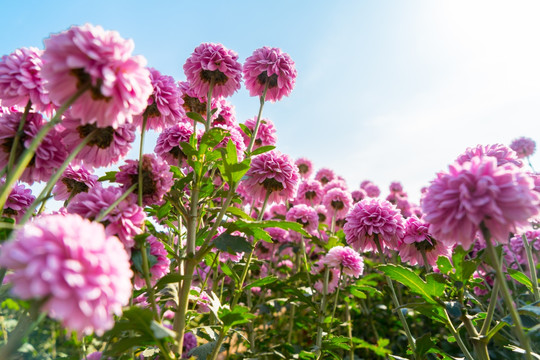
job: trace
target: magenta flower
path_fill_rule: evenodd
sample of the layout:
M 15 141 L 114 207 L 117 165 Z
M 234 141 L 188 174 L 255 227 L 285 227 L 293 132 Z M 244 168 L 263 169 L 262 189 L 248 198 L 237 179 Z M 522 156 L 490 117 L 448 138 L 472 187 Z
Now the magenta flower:
M 62 133 L 62 137 L 67 147 L 68 151 L 73 151 L 80 143 L 83 138 L 93 133 L 92 138 L 77 155 L 75 159 L 80 161 L 85 165 L 92 168 L 109 166 L 116 163 L 127 155 L 131 148 L 131 144 L 135 139 L 135 127 L 131 124 L 120 125 L 116 129 L 111 126 L 99 127 L 94 124 L 82 124 L 80 119 L 71 117 L 71 113 L 67 113 L 62 123 L 65 129 Z
M 397 249 L 405 230 L 402 215 L 396 207 L 388 201 L 375 198 L 373 199 L 365 199 L 355 204 L 353 208 L 346 217 L 347 222 L 343 229 L 345 233 L 347 243 L 356 250 L 361 252 L 372 251 L 377 251 L 375 240 L 376 235 L 382 248 Z
M 186 166 L 185 162 L 186 156 L 181 148 L 179 144 L 182 142 L 189 142 L 189 138 L 193 133 L 193 126 L 187 122 L 180 122 L 171 127 L 167 128 L 160 133 L 158 137 L 154 152 L 158 155 L 170 165 L 181 166 Z
M 533 139 L 526 137 L 521 137 L 512 141 L 509 147 L 517 153 L 518 158 L 525 158 L 530 156 L 534 154 L 536 146 L 535 142 Z
M 149 270 L 150 272 L 150 277 L 151 285 L 154 286 L 158 280 L 164 276 L 169 273 L 170 260 L 167 256 L 168 254 L 162 242 L 151 234 L 146 240 L 150 249 L 149 254 L 154 260 L 152 265 Z M 146 286 L 145 280 L 143 276 L 136 271 L 134 279 L 134 289 L 140 289 Z
M 265 88 L 267 88 L 265 100 L 273 102 L 278 101 L 284 96 L 288 96 L 291 92 L 294 86 L 297 73 L 292 59 L 278 48 L 271 48 L 266 46 L 255 50 L 251 56 L 247 58 L 244 64 L 243 73 L 247 89 L 249 90 L 250 96 L 262 96 Z
M 13 239 L 3 244 L 0 255 L 0 265 L 14 271 L 10 277 L 13 293 L 22 299 L 46 299 L 41 309 L 47 312 L 51 317 L 60 321 L 67 328 L 87 335 L 94 332 L 100 336 L 114 325 L 114 315 L 121 315 L 123 306 L 127 305 L 131 296 L 131 280 L 132 274 L 127 253 L 118 239 L 106 235 L 102 225 L 85 220 L 78 215 L 52 215 L 39 217 L 16 232 Z
M 279 243 L 272 243 L 264 241 L 259 241 L 256 245 L 254 251 L 255 254 L 259 260 L 266 260 L 271 261 L 277 258 L 275 255 L 279 247 Z
M 129 197 L 122 201 L 110 212 L 103 218 L 102 222 L 105 226 L 106 233 L 110 236 L 117 236 L 128 251 L 135 245 L 134 238 L 137 235 L 142 234 L 142 229 L 146 216 L 142 208 L 133 202 Z M 70 202 L 67 207 L 67 212 L 78 214 L 84 217 L 92 220 L 97 218 L 103 210 L 109 208 L 112 204 L 118 200 L 123 193 L 122 189 L 115 187 L 110 187 L 104 188 L 98 183 L 87 192 L 82 192 L 75 196 Z
M 298 168 L 300 176 L 304 179 L 308 179 L 311 175 L 313 171 L 313 166 L 312 161 L 306 158 L 300 158 L 295 161 L 295 163 Z
M 431 266 L 435 266 L 439 256 L 451 257 L 451 248 L 441 242 L 434 239 L 429 232 L 429 224 L 415 217 L 409 217 L 405 223 L 405 232 L 402 243 L 399 248 L 399 254 L 403 262 L 408 262 L 413 266 L 417 264 L 423 267 L 424 263 L 422 252 L 425 254 L 428 262 Z
M 171 76 L 163 75 L 157 70 L 152 68 L 148 68 L 153 91 L 151 95 L 148 99 L 148 104 L 144 112 L 133 117 L 133 122 L 138 128 L 142 128 L 143 116 L 146 115 L 147 119 L 146 129 L 151 129 L 159 131 L 167 127 L 173 126 L 186 117 L 183 105 L 183 101 L 179 87 Z
M 314 208 L 311 207 L 304 204 L 294 205 L 287 213 L 286 218 L 287 221 L 296 222 L 300 223 L 304 228 L 307 232 L 312 232 L 317 230 L 319 221 L 317 213 Z
M 3 106 L 19 106 L 24 108 L 30 99 L 37 111 L 52 112 L 52 106 L 50 102 L 48 94 L 44 87 L 44 81 L 41 77 L 41 71 L 43 64 L 41 57 L 43 51 L 33 47 L 29 48 L 21 48 L 8 55 L 3 56 L 0 61 L 0 99 Z
M 207 111 L 206 94 L 201 98 L 195 92 L 188 82 L 184 81 L 179 81 L 178 84 L 183 102 L 183 107 L 186 113 L 189 112 L 195 112 L 205 116 Z M 212 99 L 212 105 L 214 105 L 215 99 Z M 211 107 L 214 108 L 214 106 Z
M 237 127 L 236 117 L 235 113 L 234 106 L 225 99 L 221 98 L 216 100 L 217 112 L 213 115 L 212 126 L 220 124 L 225 125 Z
M 455 161 L 461 165 L 471 160 L 474 156 L 491 156 L 497 158 L 497 165 L 499 166 L 503 165 L 507 163 L 512 163 L 520 168 L 523 164 L 521 160 L 519 160 L 518 154 L 512 149 L 504 145 L 500 144 L 495 144 L 493 145 L 478 145 L 473 148 L 467 148 L 465 152 L 459 156 Z
M 153 154 L 144 154 L 142 163 L 143 179 L 143 187 L 142 192 L 144 205 L 161 204 L 164 196 L 171 188 L 173 184 L 173 174 L 171 173 L 167 164 Z M 139 170 L 139 160 L 126 160 L 126 164 L 119 167 L 119 171 L 116 175 L 117 182 L 123 185 L 124 192 L 133 185 L 138 184 L 131 195 L 136 198 L 138 192 Z
M 214 128 L 221 128 L 229 133 L 224 138 L 215 148 L 225 148 L 230 139 L 235 146 L 237 154 L 237 161 L 240 162 L 244 159 L 244 152 L 247 146 L 245 145 L 243 137 L 243 133 L 240 128 L 236 126 L 224 125 L 219 124 L 214 126 Z
M 319 205 L 315 205 L 314 207 L 318 215 L 319 219 L 319 223 L 324 223 L 329 219 L 328 212 L 327 208 L 324 205 L 320 204 Z
M 279 228 L 267 228 L 265 229 L 272 238 L 274 242 L 281 243 L 285 243 L 289 242 L 289 232 L 286 230 Z
M 295 201 L 296 204 L 316 205 L 321 203 L 322 199 L 324 193 L 320 182 L 312 179 L 308 179 L 301 182 L 298 188 L 298 192 Z
M 340 268 L 343 272 L 348 275 L 357 278 L 363 274 L 364 266 L 363 258 L 360 255 L 360 254 L 350 247 L 336 246 L 329 250 L 327 254 L 322 258 L 321 262 L 326 265 L 330 268 Z
M 337 188 L 341 189 L 341 190 L 345 191 L 349 190 L 345 180 L 339 178 L 335 178 L 324 185 L 323 190 L 324 193 L 326 193 L 332 189 Z
M 450 165 L 447 173 L 439 172 L 423 197 L 422 206 L 425 216 L 425 220 L 431 224 L 430 230 L 437 239 L 445 242 L 450 245 L 459 244 L 468 249 L 473 241 L 482 221 L 495 239 L 502 243 L 507 243 L 509 232 L 516 232 L 519 227 L 527 225 L 530 218 L 538 214 L 539 194 L 533 190 L 534 186 L 533 180 L 523 171 L 512 163 L 508 163 L 498 167 L 496 159 L 490 156 L 473 157 L 471 161 L 461 165 L 457 163 Z
M 523 265 L 528 265 L 528 261 L 521 233 L 510 238 L 508 245 L 504 246 L 505 250 L 504 256 L 508 264 L 516 263 Z M 538 262 L 538 258 L 537 253 L 540 252 L 540 230 L 529 230 L 523 233 L 525 236 L 532 250 L 533 258 L 536 264 Z
M 47 82 L 44 87 L 49 91 L 50 99 L 58 106 L 62 105 L 81 88 L 89 87 L 71 107 L 71 116 L 80 118 L 83 124 L 96 124 L 100 127 L 111 127 L 115 128 L 131 121 L 133 115 L 142 113 L 147 106 L 147 99 L 152 93 L 149 71 L 145 68 L 146 60 L 141 56 L 132 56 L 134 45 L 132 40 L 124 40 L 116 31 L 106 31 L 101 27 L 88 24 L 81 26 L 73 26 L 69 30 L 53 35 L 44 41 L 43 65 L 42 76 Z
M 98 179 L 98 175 L 93 175 L 90 171 L 83 166 L 68 165 L 59 181 L 54 185 L 53 191 L 55 200 L 64 201 L 82 192 L 86 192 L 95 185 Z
M 189 353 L 193 348 L 197 347 L 197 337 L 191 332 L 186 332 L 184 335 L 183 347 L 182 356 L 183 359 L 188 359 L 190 358 Z
M 353 203 L 356 203 L 366 198 L 367 197 L 367 193 L 362 189 L 358 189 L 351 192 L 351 195 L 353 199 Z
M 334 172 L 330 169 L 326 168 L 320 168 L 315 175 L 315 180 L 318 180 L 322 185 L 326 185 L 329 182 L 336 178 L 336 176 Z
M 16 184 L 13 188 L 8 197 L 4 206 L 3 212 L 3 216 L 9 217 L 14 219 L 18 221 L 22 218 L 26 210 L 32 203 L 35 199 L 30 188 L 26 188 L 23 184 Z M 3 185 L 3 181 L 0 185 L 4 186 Z
M 380 190 L 378 186 L 371 182 L 370 182 L 361 187 L 366 193 L 368 197 L 375 198 L 379 196 L 380 194 Z
M 233 51 L 226 48 L 221 44 L 207 43 L 203 43 L 195 48 L 193 53 L 186 61 L 183 67 L 186 77 L 196 97 L 200 99 L 206 99 L 209 89 L 211 83 L 213 83 L 213 97 L 227 97 L 233 95 L 236 91 L 240 89 L 242 67 L 238 60 L 238 55 Z
M 391 193 L 399 193 L 403 192 L 403 187 L 401 183 L 397 181 L 395 181 L 391 183 L 389 187 Z
M 327 291 L 326 295 L 333 293 L 338 287 L 341 274 L 339 266 L 336 268 L 329 268 L 329 275 L 327 287 Z M 315 263 L 310 272 L 314 275 L 320 275 L 324 277 L 325 269 L 325 265 L 322 261 Z M 314 287 L 319 293 L 323 294 L 324 287 L 323 283 L 323 279 L 317 281 L 314 285 Z
M 67 156 L 67 152 L 61 137 L 56 128 L 53 128 L 39 145 L 33 157 L 21 176 L 20 180 L 32 185 L 36 181 L 48 181 L 56 170 L 64 161 Z M 14 141 L 23 114 L 19 112 L 10 112 L 8 113 L 0 114 L 0 168 L 7 166 L 12 145 Z M 29 147 L 32 141 L 39 131 L 45 125 L 46 121 L 41 114 L 30 112 L 27 117 L 17 148 L 15 162 L 16 164 L 23 151 Z
M 275 150 L 255 156 L 252 160 L 251 167 L 246 174 L 246 178 L 243 182 L 246 189 L 256 200 L 263 201 L 268 193 L 268 204 L 275 203 L 287 200 L 292 200 L 296 194 L 299 179 L 298 170 L 289 156 Z
M 253 150 L 258 148 L 262 146 L 274 146 L 277 141 L 276 130 L 272 121 L 263 117 L 260 121 L 259 129 L 258 129 L 254 143 Z M 257 117 L 246 120 L 244 124 L 253 132 L 255 128 Z M 246 148 L 248 147 L 250 142 L 250 138 L 242 131 Z
M 268 208 L 267 213 L 265 217 L 265 219 L 270 219 L 274 218 L 281 219 L 285 219 L 286 214 L 288 210 L 286 205 L 283 203 L 277 203 L 272 205 Z
M 335 218 L 344 218 L 347 214 L 351 207 L 353 202 L 350 193 L 340 188 L 334 188 L 330 190 L 323 196 L 322 203 L 328 211 L 330 216 L 335 216 Z

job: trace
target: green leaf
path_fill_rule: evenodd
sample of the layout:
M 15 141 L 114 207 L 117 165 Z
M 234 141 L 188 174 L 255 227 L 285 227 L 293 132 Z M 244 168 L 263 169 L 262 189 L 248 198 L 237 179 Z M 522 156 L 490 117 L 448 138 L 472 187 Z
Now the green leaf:
M 267 276 L 267 277 L 259 279 L 251 283 L 244 287 L 244 289 L 250 289 L 254 287 L 261 287 L 275 282 L 280 279 L 274 276 Z
M 103 181 L 116 182 L 116 177 L 117 171 L 109 171 L 105 173 L 105 175 L 99 178 L 98 181 L 103 182 Z
M 270 151 L 274 150 L 277 147 L 269 145 L 267 146 L 263 146 L 259 147 L 251 152 L 251 156 L 259 155 L 260 154 Z
M 152 321 L 150 325 L 150 329 L 152 330 L 153 334 L 156 339 L 161 339 L 168 338 L 175 339 L 176 337 L 176 332 L 172 330 L 171 330 L 155 321 Z
M 251 314 L 248 308 L 244 306 L 236 305 L 233 310 L 225 308 L 221 308 L 219 311 L 219 318 L 222 322 L 225 328 L 228 329 L 236 325 L 244 324 L 248 322 L 252 319 L 256 317 L 255 315 Z
M 15 221 L 16 220 L 9 218 L 5 217 L 1 217 L 0 223 L 4 226 L 0 227 L 0 242 L 2 242 L 8 239 L 14 229 Z
M 206 124 L 206 120 L 204 119 L 202 115 L 196 112 L 187 112 L 186 114 L 188 118 L 189 118 L 193 120 L 201 123 Z
M 430 303 L 436 304 L 434 297 L 439 297 L 443 295 L 444 291 L 444 284 L 442 284 L 432 278 L 427 278 L 428 283 L 424 281 L 415 273 L 409 269 L 399 265 L 387 264 L 389 265 L 380 265 L 376 267 L 392 279 L 401 283 L 407 287 L 412 291 L 422 296 Z
M 157 209 L 156 215 L 158 219 L 161 219 L 167 216 L 170 212 L 172 208 L 172 204 L 168 201 L 167 201 Z
M 166 285 L 170 283 L 178 283 L 184 279 L 186 277 L 176 272 L 174 272 L 166 275 L 159 279 L 155 286 L 158 291 Z
M 239 125 L 240 129 L 241 128 L 244 133 L 250 137 L 252 136 L 252 132 L 245 124 L 241 123 Z
M 133 266 L 140 274 L 144 274 L 143 265 L 143 259 L 142 254 L 140 249 L 133 249 L 131 258 Z M 150 248 L 149 247 L 145 247 L 147 256 L 148 264 L 148 269 L 152 268 L 153 265 L 157 264 L 157 257 L 151 254 L 150 252 Z
M 440 271 L 444 274 L 448 274 L 452 272 L 453 267 L 451 262 L 450 259 L 444 256 L 439 256 L 437 260 L 437 266 Z
M 229 139 L 226 146 L 226 153 L 225 151 L 226 156 L 224 160 L 228 164 L 233 165 L 238 163 L 238 160 L 237 149 L 231 139 Z
M 356 344 L 356 348 L 362 348 L 367 349 L 373 352 L 377 355 L 381 357 L 386 358 L 390 353 L 391 355 L 391 351 L 385 348 L 389 343 L 389 339 L 379 338 L 377 345 L 372 344 L 365 341 L 365 340 L 354 337 L 352 341 Z
M 252 221 L 253 221 L 253 218 L 240 209 L 236 207 L 229 207 L 226 211 L 227 214 L 230 214 L 245 220 Z
M 515 280 L 520 283 L 526 286 L 531 293 L 533 293 L 533 286 L 532 282 L 526 275 L 519 271 L 514 269 L 508 268 L 509 275 Z
M 217 341 L 212 341 L 194 348 L 193 349 L 189 351 L 188 356 L 193 357 L 191 356 L 195 356 L 198 360 L 205 360 L 210 356 L 214 349 L 217 343 Z
M 216 238 L 215 238 L 213 242 L 215 247 L 220 250 L 226 252 L 230 254 L 235 254 L 243 252 L 250 252 L 253 246 L 248 242 L 246 238 L 241 236 L 235 236 L 228 233 L 223 233 Z
M 417 358 L 424 358 L 424 357 L 432 347 L 434 347 L 435 343 L 431 338 L 431 332 L 430 334 L 429 332 L 416 339 L 416 352 Z
M 341 349 L 348 350 L 350 349 L 349 341 L 350 342 L 349 338 L 348 338 L 344 336 L 334 336 L 330 335 L 330 339 L 323 341 L 323 348 L 337 349 Z

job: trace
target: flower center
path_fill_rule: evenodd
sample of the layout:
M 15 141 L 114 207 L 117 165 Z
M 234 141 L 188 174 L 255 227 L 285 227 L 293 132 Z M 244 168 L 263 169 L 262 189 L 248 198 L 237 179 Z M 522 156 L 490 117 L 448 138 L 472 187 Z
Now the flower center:
M 93 100 L 104 100 L 107 102 L 111 100 L 111 97 L 107 97 L 102 94 L 100 88 L 102 84 L 102 79 L 97 79 L 96 85 L 92 85 L 92 80 L 90 75 L 82 68 L 71 69 L 71 74 L 77 78 L 77 90 L 85 86 L 90 85 L 90 89 L 91 95 Z
M 268 89 L 270 89 L 278 86 L 278 75 L 274 74 L 269 77 L 268 78 L 267 71 L 263 72 L 257 76 L 257 79 L 260 84 L 264 86 L 268 81 Z
M 154 98 L 152 96 L 153 100 L 153 103 L 150 105 L 148 105 L 143 114 L 144 115 L 145 115 L 149 118 L 156 117 L 160 117 L 161 115 L 161 114 L 157 106 L 157 104 Z
M 80 182 L 76 180 L 69 178 L 65 177 L 61 180 L 63 184 L 65 184 L 68 191 L 70 194 L 75 195 L 82 192 L 87 192 L 89 188 L 84 182 Z
M 142 192 L 143 196 L 150 196 L 154 195 L 157 191 L 156 183 L 153 178 L 153 174 L 152 174 L 150 161 L 143 157 L 142 175 L 143 173 L 142 180 L 142 185 L 143 187 Z M 132 184 L 138 184 L 135 188 L 134 193 L 138 193 L 139 180 L 138 171 L 137 173 L 129 175 Z
M 81 138 L 85 138 L 95 130 L 98 131 L 93 135 L 92 139 L 88 142 L 88 146 L 96 146 L 101 149 L 109 148 L 114 138 L 114 129 L 110 126 L 103 128 L 99 128 L 92 124 L 87 124 L 76 127 L 79 133 Z
M 186 158 L 185 154 L 183 152 L 180 148 L 181 147 L 173 147 L 169 152 L 175 159 L 180 160 Z
M 209 70 L 201 70 L 200 77 L 203 82 L 211 83 L 213 79 L 213 81 L 215 85 L 223 85 L 228 81 L 228 77 L 222 72 L 218 70 L 211 71 Z
M 183 98 L 184 102 L 183 106 L 187 113 L 188 112 L 195 112 L 203 115 L 206 114 L 206 103 L 203 103 L 197 98 L 186 95 Z
M 284 189 L 283 184 L 273 178 L 267 178 L 269 179 L 265 179 L 262 184 L 265 189 L 270 192 L 276 191 L 280 191 Z
M 14 159 L 17 161 L 26 149 L 24 145 L 24 142 L 26 138 L 27 137 L 23 134 L 19 139 L 16 150 Z M 5 153 L 9 154 L 10 153 L 15 139 L 13 138 L 7 138 L 1 145 L 1 146 Z M 33 155 L 30 161 L 28 166 L 33 166 L 35 163 L 35 155 Z
M 331 207 L 335 209 L 336 210 L 342 210 L 344 207 L 344 203 L 340 200 L 334 200 L 332 201 L 331 202 Z
M 314 191 L 306 191 L 304 195 L 305 199 L 310 200 L 314 199 L 316 196 L 316 192 Z
M 429 252 L 433 250 L 437 244 L 436 240 L 429 236 L 427 239 L 421 242 L 415 242 L 414 244 L 415 248 L 419 251 Z
M 326 221 L 327 218 L 325 214 L 321 213 L 318 213 L 319 222 L 321 223 Z
M 3 211 L 4 214 L 8 216 L 16 216 L 18 215 L 18 211 L 14 210 L 10 208 L 5 208 Z
M 309 167 L 305 164 L 299 164 L 298 167 L 299 171 L 301 174 L 305 174 L 309 171 Z
M 320 180 L 321 184 L 325 185 L 326 184 L 330 181 L 329 179 L 323 176 Z

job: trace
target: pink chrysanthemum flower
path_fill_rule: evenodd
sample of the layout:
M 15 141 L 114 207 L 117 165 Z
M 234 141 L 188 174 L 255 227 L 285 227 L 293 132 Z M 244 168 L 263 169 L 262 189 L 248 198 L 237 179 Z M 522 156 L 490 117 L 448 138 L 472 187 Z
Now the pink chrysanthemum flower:
M 271 243 L 264 241 L 259 241 L 255 247 L 254 252 L 257 257 L 257 259 L 262 260 L 266 260 L 270 261 L 276 258 L 276 256 L 275 255 L 278 249 L 279 245 L 278 243 Z
M 329 250 L 327 254 L 322 258 L 321 262 L 331 268 L 338 268 L 342 269 L 343 273 L 356 278 L 363 274 L 364 264 L 362 256 L 356 251 L 350 247 L 336 246 Z
M 182 356 L 183 359 L 188 359 L 191 357 L 188 355 L 190 351 L 196 347 L 197 347 L 197 337 L 191 332 L 186 332 L 184 335 L 183 347 Z
M 273 146 L 277 143 L 276 131 L 275 127 L 272 121 L 266 118 L 260 120 L 259 130 L 258 129 L 254 143 L 253 150 L 258 148 L 262 146 Z M 257 117 L 246 120 L 244 124 L 253 132 L 255 128 Z M 242 133 L 246 147 L 249 146 L 251 139 L 243 131 Z
M 526 137 L 521 137 L 512 141 L 509 147 L 517 153 L 518 158 L 525 158 L 530 156 L 534 154 L 536 146 L 535 142 L 533 139 Z
M 64 161 L 67 156 L 67 152 L 61 137 L 56 128 L 53 128 L 41 142 L 29 164 L 24 171 L 20 180 L 32 185 L 35 181 L 48 181 L 56 170 Z M 0 168 L 7 166 L 11 149 L 23 114 L 19 112 L 10 112 L 8 113 L 0 114 Z M 28 148 L 34 138 L 46 122 L 41 114 L 30 112 L 26 118 L 22 133 L 19 140 L 15 157 L 16 164 L 24 150 Z
M 351 192 L 351 195 L 353 199 L 353 203 L 356 203 L 366 198 L 367 197 L 367 193 L 362 189 L 358 189 Z
M 189 112 L 194 112 L 206 116 L 207 108 L 206 98 L 206 94 L 204 94 L 203 98 L 199 98 L 199 97 L 195 92 L 187 81 L 179 81 L 178 84 L 183 102 L 183 107 L 186 113 Z M 212 109 L 214 104 L 215 99 L 212 99 Z
M 376 199 L 365 199 L 356 204 L 346 217 L 347 222 L 343 229 L 345 233 L 347 243 L 359 252 L 376 251 L 377 247 L 375 241 L 375 236 L 377 236 L 382 248 L 397 249 L 405 230 L 402 216 L 398 209 L 392 204 L 385 200 Z
M 224 137 L 224 139 L 214 148 L 226 147 L 229 140 L 235 145 L 237 154 L 237 161 L 240 162 L 244 159 L 244 152 L 247 146 L 245 145 L 241 130 L 236 126 L 224 125 L 219 124 L 214 126 L 214 128 L 220 128 L 230 133 Z
M 142 229 L 146 216 L 142 208 L 135 204 L 129 197 L 122 201 L 110 212 L 103 218 L 102 222 L 105 226 L 106 235 L 116 236 L 121 240 L 127 250 L 129 250 L 135 245 L 134 238 L 137 235 L 142 234 Z M 73 198 L 67 207 L 68 213 L 75 213 L 92 220 L 97 218 L 103 210 L 109 208 L 112 204 L 118 200 L 123 193 L 122 189 L 115 187 L 110 187 L 104 188 L 98 183 L 87 192 L 80 193 Z
M 508 264 L 514 263 L 524 265 L 528 265 L 528 261 L 521 233 L 511 238 L 506 246 L 504 246 L 505 250 L 504 256 Z M 532 250 L 533 259 L 537 264 L 538 260 L 537 252 L 540 252 L 540 230 L 527 230 L 524 234 Z
M 90 171 L 83 166 L 72 165 L 68 165 L 61 178 L 55 185 L 53 191 L 55 200 L 64 201 L 82 192 L 86 192 L 95 185 L 98 179 L 98 175 L 93 175 Z
M 327 208 L 324 205 L 320 204 L 319 205 L 315 205 L 314 207 L 318 215 L 319 221 L 319 223 L 326 223 L 327 221 L 330 217 L 329 217 Z
M 430 266 L 435 266 L 439 256 L 451 257 L 451 248 L 433 238 L 429 232 L 429 224 L 415 217 L 409 217 L 405 223 L 405 232 L 402 243 L 399 248 L 399 254 L 403 262 L 408 262 L 413 266 L 417 264 L 423 267 L 424 263 L 422 252 L 424 253 Z
M 306 158 L 300 158 L 295 161 L 295 163 L 298 168 L 300 176 L 304 179 L 308 179 L 311 175 L 313 171 L 313 166 L 312 161 Z
M 348 189 L 346 182 L 344 180 L 337 178 L 333 180 L 332 180 L 326 184 L 325 184 L 323 188 L 323 192 L 326 193 L 332 189 L 337 188 L 338 188 L 344 191 L 347 191 Z
M 314 208 L 311 207 L 304 204 L 294 205 L 287 213 L 286 218 L 287 221 L 296 222 L 300 223 L 306 231 L 311 232 L 317 230 L 318 226 L 318 217 L 317 213 Z
M 328 211 L 330 216 L 335 216 L 335 218 L 344 218 L 349 211 L 352 205 L 352 198 L 349 192 L 345 191 L 340 188 L 334 188 L 330 190 L 323 196 L 322 203 Z
M 173 174 L 171 173 L 167 164 L 153 154 L 144 154 L 142 162 L 143 182 L 143 187 L 142 192 L 144 205 L 161 204 L 164 196 L 171 188 L 173 184 Z M 116 175 L 117 182 L 123 185 L 124 191 L 136 184 L 137 185 L 131 196 L 136 197 L 138 193 L 139 169 L 139 160 L 126 160 L 126 164 L 119 167 L 119 171 Z
M 370 182 L 367 184 L 362 188 L 366 193 L 368 197 L 375 198 L 379 196 L 381 192 L 380 191 L 379 187 L 373 183 Z
M 127 124 L 121 125 L 115 128 L 111 126 L 99 127 L 94 124 L 82 124 L 80 119 L 72 118 L 71 113 L 67 113 L 62 123 L 64 130 L 62 133 L 63 140 L 67 147 L 68 151 L 73 151 L 80 143 L 83 138 L 93 133 L 92 138 L 82 150 L 76 155 L 75 159 L 81 161 L 87 166 L 92 168 L 101 167 L 106 167 L 116 163 L 127 155 L 131 148 L 131 144 L 135 139 L 135 127 L 131 124 Z
M 247 191 L 257 200 L 263 201 L 269 193 L 268 202 L 270 204 L 293 199 L 296 194 L 299 179 L 298 170 L 289 156 L 274 150 L 255 156 L 252 160 L 251 167 L 246 174 L 246 179 L 243 181 Z
M 213 97 L 227 97 L 233 95 L 241 86 L 241 76 L 242 66 L 238 61 L 238 55 L 233 51 L 226 48 L 221 44 L 207 43 L 203 43 L 195 48 L 193 53 L 186 61 L 183 67 L 184 72 L 194 94 L 201 99 L 206 99 L 209 89 L 211 83 L 213 83 Z
M 51 317 L 60 321 L 65 327 L 86 334 L 94 333 L 101 335 L 115 324 L 113 315 L 121 315 L 122 307 L 128 304 L 132 289 L 131 280 L 132 274 L 127 253 L 118 239 L 107 236 L 102 225 L 85 220 L 78 215 L 50 215 L 40 217 L 16 231 L 13 239 L 3 244 L 0 259 L 1 266 L 13 270 L 10 279 L 13 285 L 12 292 L 21 299 L 46 299 L 42 307 Z
M 237 126 L 236 117 L 235 113 L 234 106 L 224 98 L 216 99 L 217 112 L 213 115 L 212 126 L 220 124 L 225 125 L 236 127 Z
M 16 184 L 9 195 L 4 206 L 3 212 L 3 216 L 9 217 L 19 221 L 24 214 L 26 209 L 30 206 L 35 199 L 30 188 L 26 188 L 23 184 Z M 1 181 L 0 185 L 5 185 Z
M 79 90 L 85 87 L 89 87 L 71 107 L 71 116 L 80 118 L 83 124 L 91 124 L 96 123 L 99 127 L 118 126 L 131 122 L 132 116 L 143 112 L 147 106 L 147 100 L 152 92 L 149 71 L 145 68 L 146 60 L 141 56 L 132 56 L 134 41 L 122 39 L 116 31 L 106 31 L 101 27 L 87 24 L 82 26 L 74 26 L 64 32 L 53 35 L 44 41 L 43 65 L 42 76 L 47 82 L 45 86 L 53 103 L 59 106 L 63 104 Z
M 169 273 L 170 260 L 167 256 L 168 254 L 162 242 L 151 234 L 146 240 L 148 242 L 149 250 L 149 255 L 153 258 L 152 265 L 149 270 L 150 272 L 150 280 L 153 287 L 158 280 L 164 276 Z M 135 289 L 140 289 L 146 286 L 145 280 L 143 276 L 136 271 L 134 279 L 134 285 Z
M 397 181 L 395 181 L 390 184 L 389 189 L 391 193 L 399 193 L 403 192 L 403 187 L 401 183 Z
M 327 287 L 327 291 L 326 295 L 333 293 L 338 287 L 341 274 L 339 266 L 336 268 L 329 268 L 329 275 Z M 324 277 L 325 271 L 325 267 L 324 262 L 320 261 L 315 263 L 310 272 L 314 275 L 320 275 Z M 324 279 L 322 279 L 317 281 L 314 285 L 315 290 L 316 290 L 323 295 L 324 285 L 323 283 Z
M 326 185 L 329 182 L 336 178 L 336 176 L 334 172 L 330 169 L 326 168 L 320 168 L 315 175 L 315 180 L 319 181 L 322 185 Z
M 247 58 L 244 64 L 243 73 L 247 89 L 249 90 L 250 96 L 262 96 L 265 88 L 267 87 L 265 100 L 273 102 L 278 101 L 284 96 L 288 96 L 291 92 L 294 86 L 297 74 L 294 62 L 289 56 L 278 48 L 271 48 L 266 46 L 255 50 L 251 56 Z
M 267 228 L 265 229 L 275 242 L 281 243 L 285 243 L 289 242 L 289 235 L 288 231 L 280 228 L 276 228 L 274 227 L 272 228 Z
M 21 48 L 8 55 L 3 56 L 0 61 L 0 96 L 3 106 L 19 106 L 24 108 L 30 99 L 37 111 L 43 111 L 49 114 L 52 110 L 48 94 L 44 87 L 44 81 L 41 77 L 41 71 L 43 64 L 41 57 L 43 51 L 36 48 L 31 47 L 29 48 Z
M 186 156 L 181 148 L 179 144 L 182 142 L 189 142 L 189 138 L 193 133 L 193 126 L 187 122 L 181 122 L 171 127 L 167 128 L 159 134 L 154 151 L 158 155 L 169 164 L 177 166 L 180 165 L 185 166 L 185 160 Z
M 450 165 L 447 173 L 442 172 L 437 174 L 423 198 L 422 207 L 425 214 L 425 220 L 431 224 L 430 230 L 437 239 L 445 242 L 450 245 L 459 244 L 469 249 L 482 222 L 483 222 L 494 238 L 501 243 L 506 243 L 510 232 L 516 232 L 519 227 L 528 225 L 528 220 L 538 214 L 540 199 L 538 193 L 534 192 L 533 180 L 521 169 L 510 163 L 498 167 L 495 157 L 485 156 L 475 157 L 470 161 L 461 165 L 457 163 Z
M 459 156 L 455 161 L 461 165 L 471 160 L 475 156 L 491 156 L 497 158 L 497 165 L 499 166 L 503 165 L 507 163 L 512 163 L 520 168 L 523 164 L 522 161 L 518 159 L 518 154 L 512 149 L 507 146 L 500 144 L 494 144 L 492 145 L 478 145 L 473 148 L 467 148 L 465 152 Z
M 268 216 L 265 217 L 265 219 L 285 219 L 286 214 L 288 210 L 287 207 L 284 203 L 278 203 L 270 206 L 267 211 Z
M 324 194 L 321 183 L 319 181 L 311 179 L 306 180 L 301 182 L 298 188 L 298 192 L 295 201 L 296 204 L 316 205 L 320 203 Z
M 148 68 L 153 91 L 151 95 L 148 99 L 148 104 L 144 112 L 133 117 L 133 123 L 140 129 L 143 121 L 143 116 L 147 115 L 147 120 L 146 129 L 152 129 L 158 131 L 174 125 L 186 117 L 183 105 L 183 101 L 179 87 L 171 76 L 163 75 L 157 70 L 153 68 Z

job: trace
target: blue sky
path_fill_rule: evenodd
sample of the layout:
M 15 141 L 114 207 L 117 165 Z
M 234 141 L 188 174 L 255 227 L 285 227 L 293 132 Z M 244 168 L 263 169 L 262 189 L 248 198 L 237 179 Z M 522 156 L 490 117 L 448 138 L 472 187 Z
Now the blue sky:
M 135 41 L 135 53 L 145 55 L 149 65 L 179 80 L 184 80 L 182 64 L 200 42 L 219 42 L 238 52 L 241 62 L 260 46 L 280 47 L 296 61 L 298 77 L 295 89 L 289 98 L 265 106 L 264 115 L 276 123 L 279 149 L 295 158 L 303 156 L 311 158 L 317 168 L 329 167 L 346 178 L 351 189 L 357 189 L 361 180 L 370 179 L 380 186 L 384 195 L 391 180 L 401 181 L 413 199 L 418 199 L 419 190 L 469 146 L 497 143 L 508 144 L 520 135 L 540 140 L 540 21 L 540 4 L 535 2 L 459 1 L 446 2 L 422 1 L 215 1 L 96 1 L 21 1 L 2 4 L 3 19 L 0 23 L 0 55 L 8 54 L 20 46 L 42 47 L 43 39 L 74 24 L 91 23 L 119 33 Z M 256 114 L 259 101 L 242 90 L 231 98 L 240 122 Z M 147 138 L 146 151 L 153 149 L 155 136 Z M 532 162 L 540 169 L 540 156 L 535 156 Z

